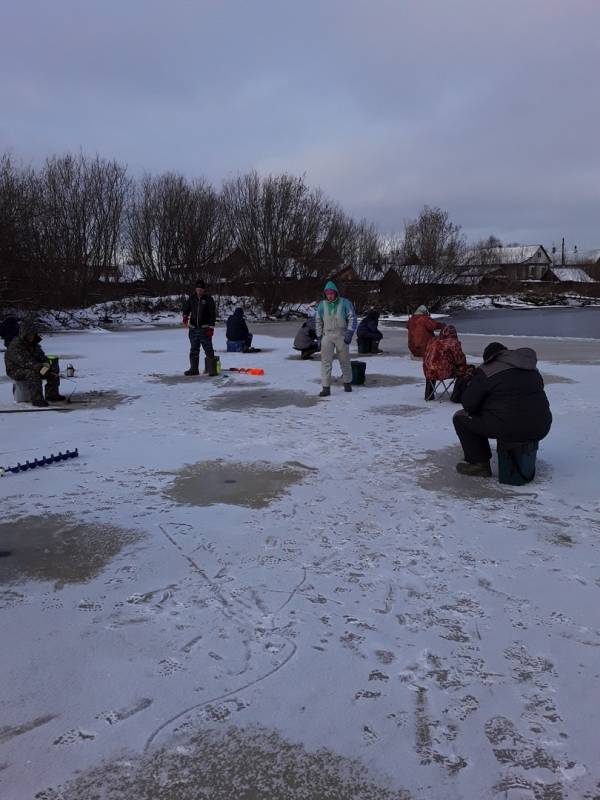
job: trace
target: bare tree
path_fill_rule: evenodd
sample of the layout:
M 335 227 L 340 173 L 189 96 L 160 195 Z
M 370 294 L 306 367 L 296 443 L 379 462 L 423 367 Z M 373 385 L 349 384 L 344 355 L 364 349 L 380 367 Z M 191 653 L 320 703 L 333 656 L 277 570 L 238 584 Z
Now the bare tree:
M 129 187 L 126 168 L 115 161 L 68 155 L 48 159 L 35 179 L 32 200 L 35 206 L 33 228 L 33 259 L 52 272 L 52 278 L 64 297 L 80 303 L 86 303 L 90 286 L 115 268 L 118 261 L 122 216 Z
M 265 310 L 269 314 L 278 313 L 283 297 L 283 283 L 289 268 L 289 259 L 295 245 L 300 247 L 301 256 L 306 257 L 308 246 L 314 249 L 321 226 L 320 194 L 311 194 L 303 179 L 285 174 L 261 178 L 255 171 L 224 183 L 223 192 L 224 205 L 232 237 L 247 261 Z
M 405 223 L 402 253 L 405 265 L 414 260 L 421 269 L 419 276 L 428 277 L 429 282 L 450 282 L 459 276 L 465 264 L 466 242 L 459 226 L 450 221 L 448 213 L 439 208 L 424 206 L 417 219 Z
M 144 279 L 155 284 L 171 284 L 183 289 L 193 279 L 200 276 L 208 278 L 211 265 L 222 258 L 228 235 L 221 199 L 213 187 L 201 179 L 189 183 L 182 175 L 167 173 L 159 176 L 145 175 L 133 196 L 127 215 L 126 235 L 128 256 L 131 262 L 139 266 Z

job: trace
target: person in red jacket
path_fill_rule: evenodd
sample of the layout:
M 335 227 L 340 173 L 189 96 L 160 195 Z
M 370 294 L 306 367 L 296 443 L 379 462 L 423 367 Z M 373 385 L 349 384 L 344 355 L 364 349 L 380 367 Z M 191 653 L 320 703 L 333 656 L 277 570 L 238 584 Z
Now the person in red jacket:
M 423 358 L 428 344 L 434 337 L 434 331 L 443 328 L 443 323 L 436 322 L 430 317 L 428 309 L 421 304 L 407 322 L 408 338 L 408 346 L 412 355 L 419 358 Z
M 432 400 L 435 395 L 435 387 L 436 381 L 445 380 L 452 378 L 461 378 L 466 374 L 467 368 L 466 358 L 457 335 L 456 327 L 450 325 L 444 325 L 439 335 L 431 340 L 427 346 L 423 362 L 423 371 L 426 379 L 425 400 Z

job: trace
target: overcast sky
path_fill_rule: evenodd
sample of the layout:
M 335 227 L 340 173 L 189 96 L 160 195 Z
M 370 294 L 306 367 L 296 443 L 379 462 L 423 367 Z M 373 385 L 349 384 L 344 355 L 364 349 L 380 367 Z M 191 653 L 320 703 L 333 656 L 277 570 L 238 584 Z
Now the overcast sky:
M 133 174 L 173 170 L 215 181 L 249 170 L 303 174 L 354 215 L 375 221 L 382 233 L 397 230 L 425 204 L 442 206 L 472 239 L 494 233 L 506 242 L 550 244 L 564 235 L 569 246 L 600 247 L 600 0 L 188 0 L 0 0 L 0 149 L 37 164 L 50 154 L 81 150 L 126 162 Z

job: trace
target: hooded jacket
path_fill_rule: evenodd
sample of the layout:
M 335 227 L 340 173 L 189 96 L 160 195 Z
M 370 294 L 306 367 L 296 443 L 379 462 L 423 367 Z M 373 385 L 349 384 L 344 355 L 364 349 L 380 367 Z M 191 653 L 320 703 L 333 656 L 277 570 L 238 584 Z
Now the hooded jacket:
M 361 321 L 357 329 L 357 339 L 365 339 L 378 342 L 383 338 L 383 334 L 378 330 L 379 314 L 376 310 L 370 310 Z
M 23 370 L 39 373 L 42 366 L 49 363 L 47 357 L 40 345 L 41 339 L 34 324 L 26 321 L 21 323 L 19 335 L 11 341 L 5 353 L 5 364 L 7 376 L 15 380 L 19 380 L 18 373 Z M 33 341 L 28 341 L 26 337 L 34 335 Z
M 325 290 L 332 290 L 336 292 L 337 296 L 333 302 L 329 302 L 326 298 L 319 303 L 316 310 L 316 331 L 318 339 L 327 334 L 343 334 L 347 331 L 355 332 L 357 325 L 357 316 L 353 305 L 350 300 L 340 297 L 337 287 L 333 281 L 328 281 L 325 286 Z
M 502 350 L 476 370 L 473 378 L 465 389 L 461 399 L 464 408 L 469 415 L 481 418 L 490 436 L 506 441 L 539 441 L 547 435 L 551 427 L 552 417 L 542 377 L 537 368 L 537 355 L 532 348 L 520 348 L 515 350 Z
M 444 324 L 433 320 L 424 306 L 420 306 L 416 311 L 414 315 L 410 317 L 407 324 L 408 336 L 408 347 L 412 355 L 418 357 L 424 357 L 428 344 L 434 337 L 434 331 L 443 328 Z
M 315 320 L 312 316 L 304 322 L 298 331 L 294 339 L 293 345 L 294 349 L 301 350 L 305 350 L 316 346 L 316 341 L 317 337 L 316 330 L 316 324 Z
M 438 337 L 432 339 L 427 346 L 423 362 L 423 369 L 426 379 L 435 381 L 444 380 L 454 377 L 460 378 L 465 374 L 467 365 L 465 356 L 454 326 L 446 325 L 442 329 Z
M 226 328 L 226 338 L 230 341 L 247 341 L 250 337 L 250 333 L 244 317 L 244 312 L 242 308 L 236 308 L 231 316 L 227 319 Z

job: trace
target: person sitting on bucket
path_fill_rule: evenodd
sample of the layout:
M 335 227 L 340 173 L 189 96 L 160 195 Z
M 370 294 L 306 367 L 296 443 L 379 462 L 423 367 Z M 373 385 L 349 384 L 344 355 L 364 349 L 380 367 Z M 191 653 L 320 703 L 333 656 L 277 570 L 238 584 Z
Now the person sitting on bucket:
M 455 327 L 451 325 L 444 325 L 439 335 L 431 340 L 427 346 L 423 362 L 423 371 L 426 379 L 425 392 L 425 401 L 435 399 L 435 386 L 437 381 L 463 377 L 466 372 L 467 366 L 466 359 Z
M 331 374 L 334 352 L 337 351 L 343 375 L 344 391 L 352 392 L 352 372 L 349 351 L 349 347 L 357 326 L 357 318 L 353 304 L 347 299 L 339 296 L 338 288 L 333 281 L 327 281 L 324 291 L 325 299 L 318 304 L 316 311 L 316 333 L 321 345 L 321 375 L 322 389 L 319 396 L 326 397 L 330 395 Z
M 12 339 L 5 353 L 6 375 L 14 381 L 21 381 L 27 384 L 31 397 L 31 404 L 36 407 L 46 407 L 52 402 L 63 402 L 66 398 L 59 394 L 60 376 L 51 367 L 50 362 L 40 345 L 41 338 L 34 323 L 27 321 L 21 323 L 19 335 Z M 42 389 L 44 379 L 46 383 L 45 399 Z
M 464 409 L 455 413 L 453 423 L 464 452 L 464 459 L 455 466 L 460 474 L 487 477 L 491 476 L 489 438 L 510 442 L 539 441 L 547 435 L 551 427 L 552 417 L 542 377 L 536 367 L 538 355 L 530 348 L 508 349 L 500 342 L 492 342 L 483 351 L 483 364 L 476 370 L 472 379 L 464 390 L 461 401 Z
M 445 324 L 433 320 L 429 314 L 428 308 L 421 304 L 407 322 L 408 338 L 408 347 L 412 355 L 417 358 L 423 358 L 428 344 L 435 336 L 435 330 L 441 330 Z
M 379 312 L 372 308 L 361 321 L 357 329 L 357 340 L 359 353 L 367 354 L 368 353 L 379 353 L 379 344 L 384 335 L 378 330 L 379 316 Z
M 315 316 L 308 318 L 302 325 L 295 336 L 293 344 L 293 348 L 300 351 L 301 355 L 301 360 L 309 359 L 315 353 L 319 351 L 319 346 L 317 342 L 316 323 Z
M 253 336 L 249 331 L 245 318 L 243 308 L 239 307 L 227 318 L 226 329 L 226 335 L 228 350 L 232 346 L 241 344 L 242 352 L 248 353 L 251 352 L 259 352 L 255 348 L 251 348 Z
M 184 304 L 182 312 L 183 316 L 183 325 L 189 329 L 190 351 L 189 356 L 190 368 L 183 373 L 187 376 L 199 375 L 199 360 L 200 348 L 202 345 L 207 358 L 214 359 L 214 353 L 212 341 L 216 319 L 216 308 L 214 300 L 206 291 L 206 286 L 204 280 L 197 280 L 195 286 L 195 292 L 189 296 Z

